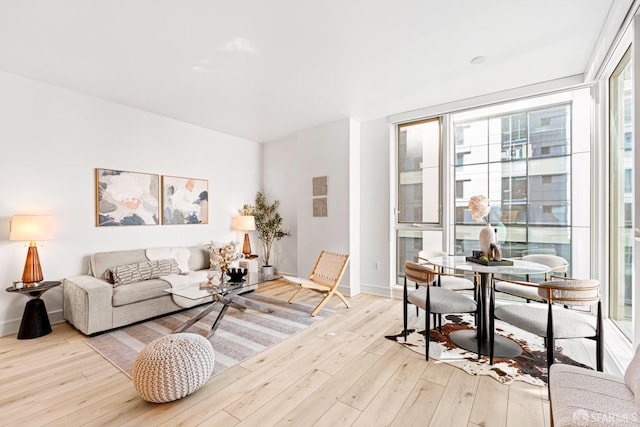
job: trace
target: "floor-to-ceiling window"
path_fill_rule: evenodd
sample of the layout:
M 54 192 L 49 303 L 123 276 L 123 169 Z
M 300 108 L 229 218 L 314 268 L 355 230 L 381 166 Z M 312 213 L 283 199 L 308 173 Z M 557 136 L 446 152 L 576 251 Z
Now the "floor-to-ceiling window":
M 408 259 L 416 260 L 417 252 L 423 248 L 423 241 L 426 227 L 441 224 L 441 200 L 440 157 L 441 138 L 439 117 L 415 122 L 399 125 L 397 138 L 398 178 L 396 217 L 396 264 L 397 272 L 401 273 L 404 261 Z
M 491 207 L 489 221 L 498 231 L 498 240 L 504 256 L 513 257 L 536 253 L 556 254 L 569 260 L 571 273 L 590 278 L 591 188 L 591 99 L 590 88 L 581 88 L 454 112 L 444 112 L 436 118 L 397 124 L 397 179 L 395 246 L 397 281 L 401 284 L 402 264 L 423 249 L 439 249 L 460 255 L 468 255 L 479 246 L 478 239 L 481 224 L 472 221 L 468 203 L 470 196 L 482 194 L 489 198 Z
M 481 225 L 473 222 L 468 206 L 469 198 L 480 193 L 489 197 L 491 210 L 488 219 L 498 232 L 498 238 L 504 256 L 511 257 L 534 253 L 543 253 L 559 255 L 571 262 L 571 176 L 572 106 L 570 102 L 546 104 L 524 108 L 521 102 L 515 107 L 505 103 L 501 108 L 479 109 L 473 112 L 452 115 L 455 134 L 454 162 L 455 198 L 455 252 L 468 254 L 474 249 L 478 249 L 478 236 Z
M 609 80 L 609 199 L 609 248 L 609 317 L 617 325 L 627 338 L 633 341 L 632 314 L 633 304 L 632 295 L 633 247 L 634 243 L 633 222 L 634 205 L 633 200 L 633 162 L 633 113 L 632 109 L 633 91 L 633 82 L 631 56 L 629 49 L 615 69 Z

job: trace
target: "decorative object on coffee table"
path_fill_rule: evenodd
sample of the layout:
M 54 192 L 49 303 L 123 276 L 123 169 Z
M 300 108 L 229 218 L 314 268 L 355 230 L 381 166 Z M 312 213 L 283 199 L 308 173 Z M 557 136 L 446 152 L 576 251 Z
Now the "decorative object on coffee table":
M 139 353 L 134 362 L 132 373 L 132 379 L 136 389 L 144 400 L 155 403 L 164 403 L 180 399 L 198 390 L 213 374 L 215 357 L 211 343 L 201 335 L 189 333 L 179 333 L 158 338 L 150 343 Z
M 232 263 L 240 258 L 240 254 L 236 250 L 236 246 L 235 242 L 231 241 L 228 244 L 220 248 L 216 247 L 212 242 L 208 247 L 210 254 L 210 264 L 219 266 L 221 273 L 220 282 L 223 283 L 226 281 L 226 273 Z
M 246 268 L 231 268 L 229 269 L 228 269 L 226 274 L 229 276 L 230 282 L 234 283 L 238 283 L 244 281 L 243 277 L 246 276 L 247 272 L 248 272 Z

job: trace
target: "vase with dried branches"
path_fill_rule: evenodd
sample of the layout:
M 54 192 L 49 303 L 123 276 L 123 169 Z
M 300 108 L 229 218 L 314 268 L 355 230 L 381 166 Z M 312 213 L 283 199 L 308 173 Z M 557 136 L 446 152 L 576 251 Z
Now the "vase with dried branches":
M 271 203 L 267 201 L 266 197 L 261 192 L 257 192 L 254 205 L 245 205 L 240 211 L 241 214 L 254 216 L 255 220 L 257 237 L 260 239 L 263 250 L 263 259 L 265 267 L 272 267 L 271 260 L 272 249 L 274 242 L 291 235 L 289 231 L 283 228 L 283 219 L 279 212 L 279 201 L 277 200 Z
M 494 230 L 491 226 L 489 219 L 490 207 L 488 198 L 483 195 L 477 195 L 470 198 L 469 203 L 469 208 L 472 214 L 472 219 L 477 222 L 485 222 L 485 226 L 481 229 L 479 237 L 479 245 L 483 255 L 490 259 L 491 245 L 496 245 L 496 236 Z

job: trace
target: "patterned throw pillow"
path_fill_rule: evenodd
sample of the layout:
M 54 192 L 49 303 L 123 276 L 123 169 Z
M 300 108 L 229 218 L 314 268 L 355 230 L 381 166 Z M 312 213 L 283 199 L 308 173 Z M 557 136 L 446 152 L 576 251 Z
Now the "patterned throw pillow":
M 106 280 L 108 282 L 113 285 L 114 284 L 114 280 L 113 273 L 112 269 L 107 269 L 103 274 L 102 279 Z
M 181 271 L 177 262 L 175 259 L 162 259 L 164 260 L 151 261 L 153 269 L 152 274 L 152 278 L 157 278 L 168 275 L 173 274 L 180 274 Z
M 145 261 L 131 264 L 114 267 L 112 270 L 113 282 L 113 287 L 139 282 L 145 280 L 158 278 L 165 275 L 175 274 L 179 274 L 180 270 L 175 259 L 165 259 L 163 260 Z

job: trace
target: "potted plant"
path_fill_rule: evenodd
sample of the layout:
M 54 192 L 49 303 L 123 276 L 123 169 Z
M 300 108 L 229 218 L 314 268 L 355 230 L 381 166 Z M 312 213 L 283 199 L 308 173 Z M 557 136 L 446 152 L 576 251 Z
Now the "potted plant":
M 292 234 L 282 227 L 283 220 L 278 210 L 280 201 L 276 200 L 270 204 L 262 193 L 258 192 L 255 199 L 255 204 L 252 206 L 245 206 L 241 211 L 241 213 L 253 215 L 255 220 L 257 236 L 262 243 L 264 264 L 263 269 L 264 274 L 273 274 L 273 267 L 270 263 L 271 253 L 272 247 L 274 242 Z

